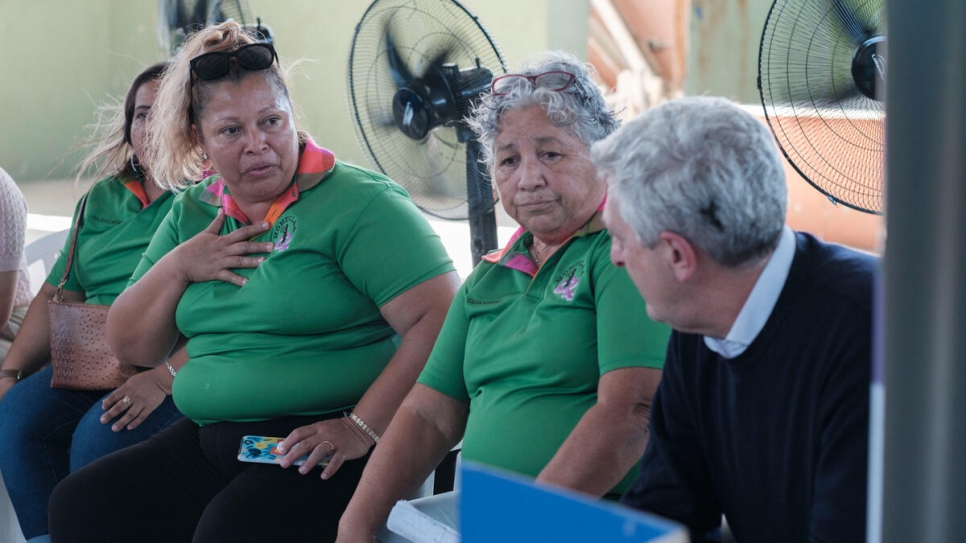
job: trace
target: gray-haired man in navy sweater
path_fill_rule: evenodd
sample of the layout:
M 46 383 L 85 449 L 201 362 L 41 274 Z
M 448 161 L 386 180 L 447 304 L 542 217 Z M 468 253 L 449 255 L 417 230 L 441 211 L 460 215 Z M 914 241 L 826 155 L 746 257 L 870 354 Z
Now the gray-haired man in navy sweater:
M 694 541 L 712 540 L 725 516 L 737 542 L 860 542 L 865 540 L 873 282 L 878 259 L 792 231 L 784 224 L 787 197 L 783 170 L 771 135 L 762 123 L 729 101 L 720 98 L 692 97 L 670 102 L 646 112 L 594 146 L 593 158 L 610 185 L 604 218 L 613 237 L 612 260 L 626 268 L 645 299 L 650 317 L 673 326 L 663 376 L 652 406 L 649 443 L 636 484 L 621 502 L 685 523 Z

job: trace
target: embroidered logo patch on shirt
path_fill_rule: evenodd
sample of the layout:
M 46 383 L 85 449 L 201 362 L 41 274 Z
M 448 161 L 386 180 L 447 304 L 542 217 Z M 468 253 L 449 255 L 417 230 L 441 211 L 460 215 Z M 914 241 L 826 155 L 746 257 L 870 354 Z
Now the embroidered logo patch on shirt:
M 562 280 L 554 289 L 554 293 L 559 295 L 562 298 L 568 301 L 572 301 L 574 297 L 576 288 L 579 282 L 579 278 L 576 276 L 570 276 L 572 277 Z
M 287 250 L 292 242 L 296 228 L 296 221 L 294 217 L 290 216 L 286 216 L 277 220 L 272 231 L 272 238 L 275 244 L 274 251 L 279 252 Z
M 556 285 L 553 292 L 558 295 L 563 299 L 567 301 L 573 301 L 584 267 L 582 260 L 569 267 L 561 274 L 556 277 Z

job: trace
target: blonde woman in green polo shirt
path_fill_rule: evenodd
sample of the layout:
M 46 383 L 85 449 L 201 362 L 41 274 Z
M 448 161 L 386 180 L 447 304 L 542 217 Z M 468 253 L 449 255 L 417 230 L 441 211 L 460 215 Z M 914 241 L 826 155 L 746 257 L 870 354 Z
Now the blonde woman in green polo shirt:
M 669 329 L 651 320 L 627 273 L 610 262 L 611 241 L 601 217 L 607 188 L 590 161 L 589 146 L 617 129 L 617 123 L 590 77 L 590 69 L 568 54 L 553 52 L 534 57 L 521 71 L 494 79 L 469 121 L 482 143 L 490 170 L 507 213 L 522 226 L 504 249 L 488 254 L 461 287 L 425 369 L 383 437 L 340 524 L 339 542 L 371 542 L 397 500 L 405 498 L 430 472 L 441 457 L 462 439 L 462 458 L 488 464 L 595 496 L 618 497 L 633 481 L 647 441 L 649 404 L 661 376 Z
M 161 85 L 153 137 L 157 146 L 155 172 L 166 185 L 210 166 L 219 173 L 180 194 L 108 319 L 112 347 L 121 355 L 155 361 L 186 337 L 188 361 L 174 379 L 173 398 L 186 417 L 148 443 L 110 456 L 65 480 L 51 498 L 51 533 L 57 541 L 263 541 L 267 537 L 319 542 L 334 540 L 339 516 L 348 502 L 373 447 L 425 363 L 460 280 L 438 237 L 401 187 L 381 175 L 340 161 L 297 128 L 294 110 L 273 45 L 255 41 L 234 22 L 201 29 L 186 40 Z M 235 459 L 245 435 L 283 437 L 281 465 L 243 463 Z M 307 454 L 306 462 L 297 467 L 292 464 Z

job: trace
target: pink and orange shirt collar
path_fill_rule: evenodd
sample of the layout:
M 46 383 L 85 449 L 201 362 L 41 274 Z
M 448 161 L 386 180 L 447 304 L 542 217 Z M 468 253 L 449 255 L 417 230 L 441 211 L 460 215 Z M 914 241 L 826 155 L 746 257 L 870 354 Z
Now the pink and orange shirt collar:
M 148 199 L 142 183 L 140 180 L 132 179 L 123 183 L 123 186 L 133 194 L 142 203 L 142 210 L 148 207 L 149 205 Z
M 526 241 L 518 243 L 519 239 L 530 233 L 521 226 L 511 237 L 504 248 L 490 253 L 481 257 L 484 261 L 514 269 L 535 276 L 540 267 L 531 259 Z M 606 199 L 606 194 L 603 200 L 586 224 L 571 235 L 568 240 L 581 237 L 598 232 L 604 229 L 603 215 Z
M 272 225 L 292 203 L 298 200 L 300 192 L 315 187 L 331 172 L 335 165 L 335 157 L 332 152 L 319 146 L 309 138 L 304 145 L 295 177 L 291 185 L 275 199 L 264 220 Z M 253 223 L 242 211 L 231 196 L 228 188 L 223 179 L 218 178 L 201 193 L 199 199 L 204 202 L 219 207 L 223 207 L 227 215 L 234 218 L 244 225 Z

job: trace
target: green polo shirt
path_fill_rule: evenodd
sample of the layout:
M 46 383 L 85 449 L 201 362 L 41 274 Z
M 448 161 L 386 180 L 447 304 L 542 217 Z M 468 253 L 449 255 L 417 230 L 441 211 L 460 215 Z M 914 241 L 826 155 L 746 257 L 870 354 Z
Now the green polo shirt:
M 585 230 L 575 235 L 538 270 L 526 253 L 533 236 L 521 230 L 502 252 L 481 262 L 465 281 L 452 306 L 419 382 L 469 405 L 469 415 L 462 446 L 462 457 L 534 477 L 544 468 L 587 410 L 596 403 L 599 377 L 608 371 L 628 367 L 662 368 L 670 329 L 649 319 L 642 299 L 625 270 L 615 267 L 610 260 L 611 237 L 601 227 L 599 212 Z M 621 493 L 636 478 L 636 466 L 611 493 Z
M 172 204 L 173 196 L 167 191 L 145 208 L 141 199 L 124 185 L 133 180 L 110 177 L 96 182 L 89 191 L 84 211 L 83 223 L 78 234 L 72 269 L 64 288 L 69 291 L 83 292 L 86 296 L 86 302 L 91 304 L 110 305 L 126 287 L 132 272 L 138 264 L 144 251 Z M 60 283 L 66 266 L 71 239 L 70 234 L 45 282 L 56 287 Z M 73 215 L 75 225 L 80 201 Z
M 179 410 L 200 425 L 220 421 L 256 421 L 290 415 L 324 414 L 354 406 L 393 355 L 400 340 L 378 309 L 414 285 L 455 269 L 440 240 L 402 188 L 384 176 L 332 159 L 335 166 L 307 183 L 300 172 L 299 195 L 276 220 L 272 229 L 254 240 L 275 242 L 275 249 L 258 268 L 232 270 L 249 280 L 242 288 L 220 280 L 190 284 L 176 309 L 176 325 L 187 338 L 189 361 L 179 372 L 173 386 L 173 397 Z M 133 277 L 134 281 L 171 249 L 208 227 L 221 206 L 211 196 L 216 176 L 180 194 Z M 241 226 L 238 220 L 228 216 L 222 235 Z M 307 160 L 304 152 L 299 171 Z

